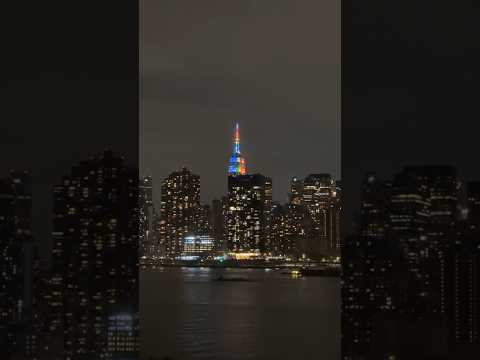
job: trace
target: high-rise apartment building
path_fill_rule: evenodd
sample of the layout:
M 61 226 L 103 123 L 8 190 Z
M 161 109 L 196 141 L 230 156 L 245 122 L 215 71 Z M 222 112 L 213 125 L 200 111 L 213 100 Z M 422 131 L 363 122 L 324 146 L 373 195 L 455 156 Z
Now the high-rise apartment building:
M 221 251 L 227 250 L 227 246 L 226 223 L 227 207 L 228 203 L 228 197 L 223 197 L 220 199 L 215 199 L 212 201 L 211 212 L 211 221 L 212 231 L 213 237 L 215 241 L 215 246 L 216 250 Z
M 152 255 L 152 251 L 151 251 L 155 244 L 153 226 L 154 216 L 153 193 L 152 178 L 148 176 L 141 179 L 139 183 L 139 246 L 140 256 L 148 256 Z
M 467 184 L 467 202 L 468 214 L 467 218 L 459 222 L 456 227 L 455 243 L 450 255 L 451 267 L 450 283 L 453 289 L 447 298 L 449 300 L 447 304 L 449 309 L 449 326 L 452 331 L 452 339 L 455 343 L 472 344 L 480 345 L 480 210 L 480 182 L 471 182 Z
M 310 252 L 313 257 L 319 257 L 323 255 L 338 256 L 340 252 L 341 243 L 340 228 L 341 202 L 341 186 L 328 174 L 311 174 L 304 179 L 302 191 L 301 202 L 307 209 L 312 220 L 312 228 L 310 232 Z
M 201 209 L 200 200 L 200 177 L 194 174 L 187 169 L 184 168 L 171 174 L 163 181 L 161 190 L 160 227 L 160 235 L 165 245 L 166 251 L 166 255 L 170 258 L 174 258 L 180 256 L 183 250 L 184 238 L 189 235 L 194 235 L 198 233 L 200 223 L 205 227 L 205 209 Z
M 296 177 L 291 178 L 290 190 L 289 199 L 289 203 L 296 205 L 300 205 L 302 203 L 303 185 L 303 180 Z
M 259 252 L 264 253 L 269 250 L 270 242 L 269 222 L 272 203 L 272 182 L 270 178 L 260 174 L 246 174 L 246 162 L 240 151 L 240 134 L 239 125 L 236 123 L 235 130 L 233 152 L 230 158 L 228 169 L 228 199 L 226 217 L 227 237 L 228 249 L 236 252 Z
M 138 355 L 138 341 L 134 325 L 130 333 L 131 343 L 127 351 L 116 352 L 115 348 L 109 345 L 111 319 L 117 316 L 119 307 L 126 310 L 132 319 L 138 318 L 138 197 L 138 171 L 127 167 L 122 158 L 117 157 L 110 151 L 105 151 L 102 156 L 92 158 L 73 167 L 70 173 L 62 178 L 53 191 L 53 228 L 51 292 L 49 299 L 49 309 L 53 315 L 48 325 L 52 334 L 62 337 L 64 360 L 83 359 L 135 359 Z
M 1 354 L 7 355 L 13 353 L 21 354 L 25 356 L 32 356 L 36 349 L 36 334 L 32 332 L 32 317 L 33 285 L 35 257 L 35 247 L 32 234 L 32 203 L 31 180 L 29 172 L 12 171 L 7 178 L 0 179 L 0 342 Z
M 228 197 L 227 226 L 228 246 L 230 250 L 240 252 L 258 252 L 263 253 L 267 251 L 269 245 L 268 220 L 271 207 L 271 191 L 272 183 L 270 179 L 260 174 L 252 174 L 250 175 L 243 175 L 229 176 L 228 181 Z
M 360 210 L 360 222 L 357 233 L 347 239 L 342 255 L 342 336 L 344 359 L 396 357 L 411 357 L 434 358 L 448 350 L 452 354 L 458 351 L 480 345 L 478 331 L 480 324 L 479 298 L 480 290 L 480 267 L 478 219 L 476 210 L 480 197 L 478 187 L 473 183 L 469 184 L 465 204 L 462 183 L 458 178 L 456 170 L 448 166 L 417 166 L 406 168 L 395 176 L 392 181 L 382 182 L 370 173 L 364 182 Z

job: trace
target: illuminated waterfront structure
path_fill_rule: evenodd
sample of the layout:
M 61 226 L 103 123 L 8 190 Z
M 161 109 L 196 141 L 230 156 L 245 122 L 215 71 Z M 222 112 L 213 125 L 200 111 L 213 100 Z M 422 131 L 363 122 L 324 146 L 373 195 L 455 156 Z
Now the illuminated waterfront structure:
M 54 187 L 53 194 L 52 265 L 51 288 L 48 303 L 52 317 L 47 324 L 53 336 L 62 338 L 62 352 L 66 360 L 85 359 L 105 359 L 128 358 L 123 350 L 117 355 L 108 344 L 109 331 L 108 327 L 109 319 L 116 311 L 118 307 L 128 306 L 131 310 L 131 315 L 135 317 L 138 310 L 138 234 L 139 230 L 138 199 L 138 171 L 127 167 L 121 158 L 117 157 L 110 151 L 105 151 L 103 155 L 80 163 Z M 129 358 L 138 356 L 137 338 L 129 349 Z
M 204 223 L 204 217 L 200 208 L 200 177 L 194 174 L 184 167 L 179 171 L 174 172 L 167 177 L 163 182 L 161 191 L 160 226 L 160 235 L 165 246 L 167 256 L 172 259 L 180 256 L 183 250 L 183 243 L 186 236 L 193 234 L 197 234 L 198 227 L 197 223 L 199 219 Z
M 214 250 L 214 240 L 211 236 L 207 235 L 190 235 L 185 237 L 184 242 L 184 246 L 182 256 L 200 256 L 208 253 Z
M 228 172 L 229 175 L 246 175 L 246 163 L 245 159 L 241 153 L 240 148 L 240 130 L 238 122 L 235 127 L 235 131 L 233 147 L 233 151 L 229 161 Z
M 268 243 L 270 235 L 268 231 L 268 220 L 271 209 L 272 198 L 271 195 L 272 184 L 271 179 L 260 174 L 253 174 L 251 175 L 228 176 L 227 238 L 229 250 L 240 252 L 246 251 L 251 252 L 257 251 L 261 253 L 268 251 Z

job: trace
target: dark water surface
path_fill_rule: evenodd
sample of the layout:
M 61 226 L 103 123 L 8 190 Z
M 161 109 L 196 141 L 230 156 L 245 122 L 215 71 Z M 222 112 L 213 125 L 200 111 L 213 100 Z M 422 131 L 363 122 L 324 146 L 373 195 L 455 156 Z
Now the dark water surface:
M 176 360 L 203 359 L 221 360 L 238 359 L 288 359 L 297 360 L 340 359 L 340 278 L 317 277 L 305 278 L 294 278 L 279 271 L 255 269 L 166 268 L 153 270 L 144 270 L 140 275 L 141 356 L 169 357 Z M 249 277 L 254 282 L 222 282 L 212 281 L 220 275 Z

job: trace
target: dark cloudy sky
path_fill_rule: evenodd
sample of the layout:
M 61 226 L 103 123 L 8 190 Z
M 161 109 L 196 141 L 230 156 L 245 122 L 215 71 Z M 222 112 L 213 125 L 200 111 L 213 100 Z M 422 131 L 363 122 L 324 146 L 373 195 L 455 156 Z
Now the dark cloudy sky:
M 0 80 L 0 177 L 8 176 L 10 169 L 27 170 L 31 173 L 33 186 L 33 231 L 42 257 L 48 258 L 51 235 L 52 186 L 60 182 L 61 176 L 69 173 L 73 165 L 92 156 L 101 154 L 106 147 L 110 147 L 116 154 L 124 156 L 129 165 L 138 167 L 138 28 L 135 2 L 101 1 L 88 0 L 76 5 L 73 12 L 69 4 L 62 2 L 7 2 L 2 10 L 9 15 L 0 25 L 0 33 L 5 35 L 1 42 Z
M 384 178 L 389 178 L 408 164 L 445 164 L 455 166 L 464 180 L 480 180 L 480 168 L 477 162 L 480 109 L 478 105 L 480 73 L 479 19 L 480 9 L 476 1 L 458 1 L 454 6 L 448 2 L 407 0 L 392 2 L 381 0 L 343 0 L 342 36 L 342 176 L 345 200 L 344 207 L 346 218 L 350 218 L 358 207 L 360 182 L 366 171 L 374 171 Z
M 302 1 L 274 0 L 197 1 L 193 0 L 141 0 L 140 23 L 141 106 L 140 119 L 140 170 L 143 175 L 149 174 L 154 177 L 157 199 L 161 180 L 171 172 L 185 165 L 201 176 L 203 201 L 207 201 L 226 194 L 226 167 L 231 148 L 231 140 L 234 122 L 239 121 L 242 132 L 243 148 L 249 172 L 261 172 L 273 178 L 275 199 L 284 201 L 288 191 L 289 179 L 294 175 L 303 177 L 313 172 L 329 172 L 340 178 L 340 0 L 306 0 Z

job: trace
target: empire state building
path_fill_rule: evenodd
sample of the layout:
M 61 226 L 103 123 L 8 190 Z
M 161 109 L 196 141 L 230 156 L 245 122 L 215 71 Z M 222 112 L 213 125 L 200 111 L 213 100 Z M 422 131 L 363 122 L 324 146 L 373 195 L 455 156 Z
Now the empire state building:
M 272 197 L 272 183 L 271 179 L 261 174 L 247 174 L 245 160 L 240 151 L 240 136 L 239 125 L 236 123 L 233 153 L 230 158 L 228 170 L 228 205 L 226 214 L 227 226 L 227 244 L 230 251 L 241 253 L 265 253 L 268 248 L 268 220 L 271 207 Z
M 246 162 L 243 156 L 240 151 L 240 131 L 238 122 L 235 126 L 235 131 L 233 148 L 233 152 L 229 160 L 228 173 L 229 176 L 246 175 Z

